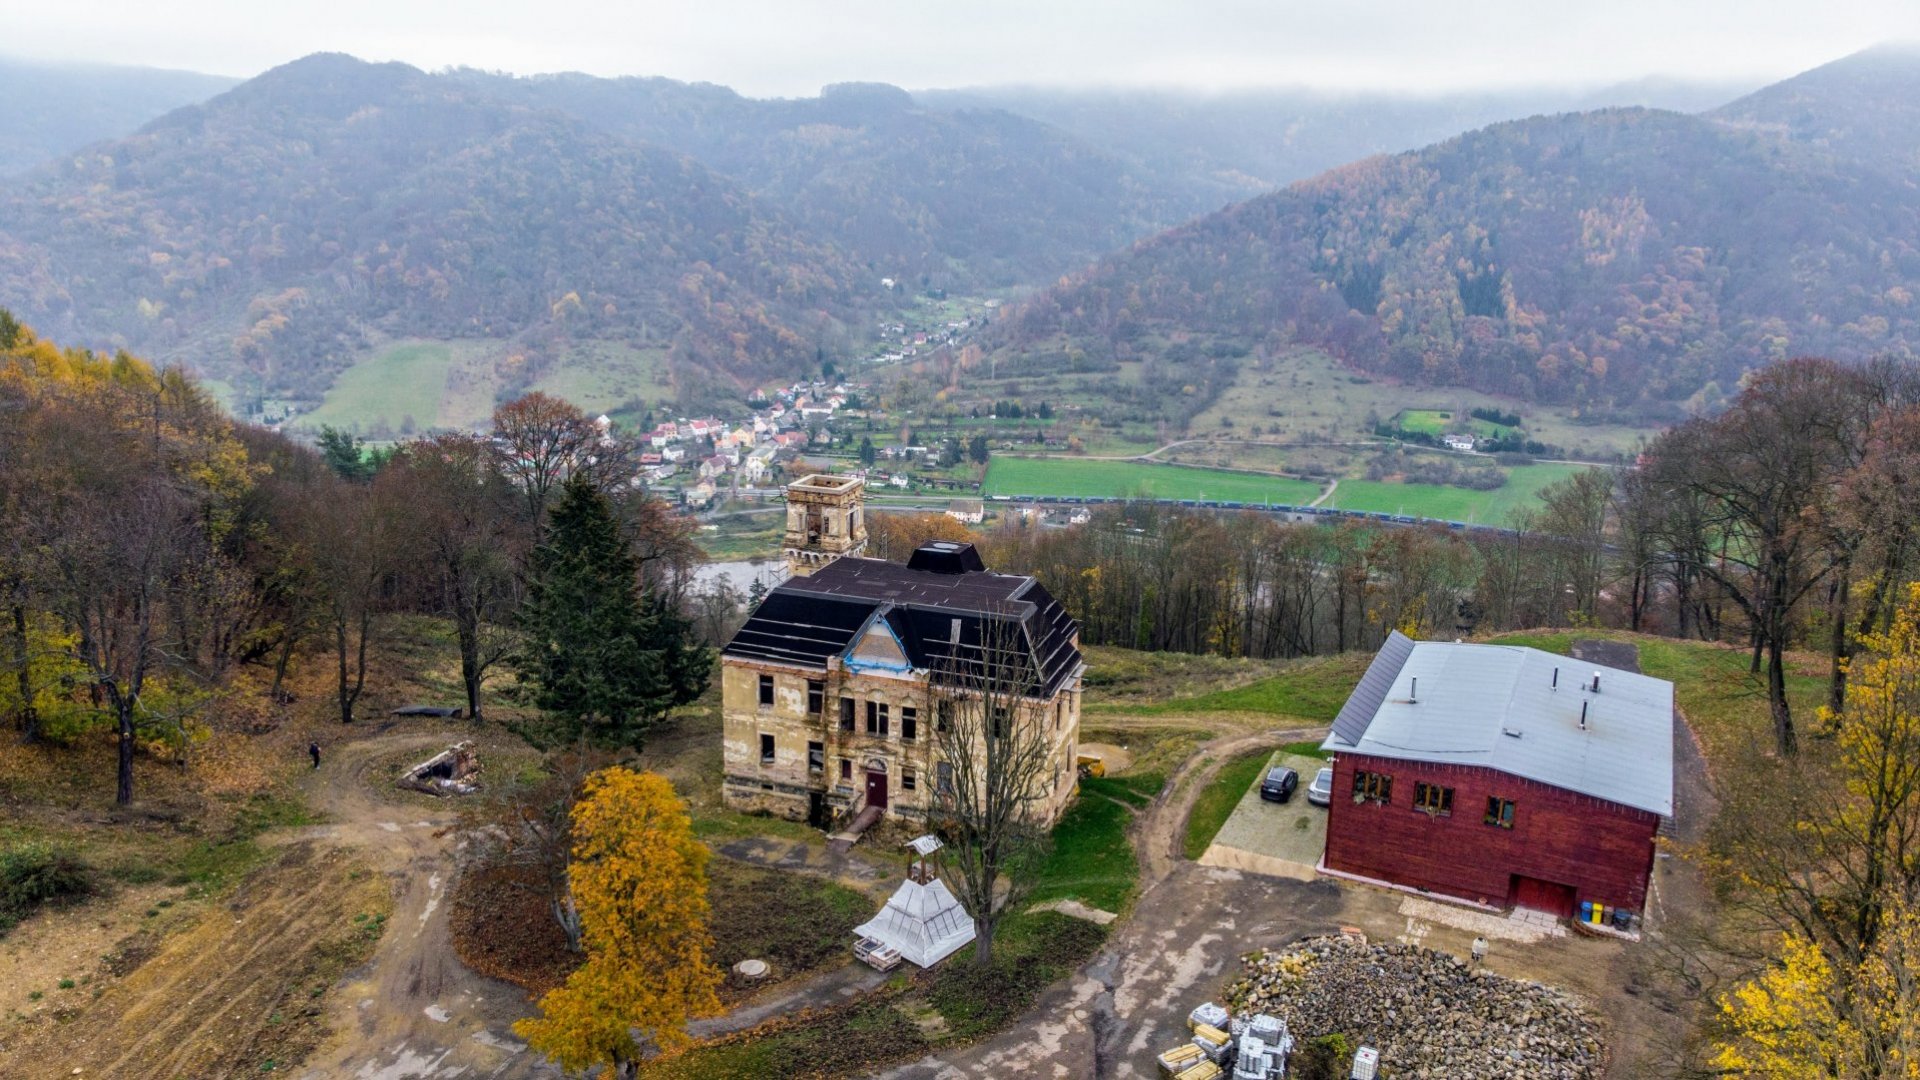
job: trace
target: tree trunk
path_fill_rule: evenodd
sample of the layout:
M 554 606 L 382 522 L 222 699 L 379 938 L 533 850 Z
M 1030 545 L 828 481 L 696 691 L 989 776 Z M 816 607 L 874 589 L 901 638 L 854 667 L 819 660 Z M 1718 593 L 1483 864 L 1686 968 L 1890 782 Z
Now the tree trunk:
M 483 672 L 481 663 L 478 618 L 462 610 L 457 616 L 457 633 L 461 658 L 462 677 L 467 699 L 468 719 L 477 723 L 483 719 L 481 697 Z
M 274 677 L 269 693 L 269 699 L 277 704 L 285 704 L 284 681 L 291 657 L 295 649 L 297 637 L 290 629 L 284 636 L 274 667 Z
M 1848 631 L 1847 613 L 1850 602 L 1850 565 L 1844 561 L 1835 568 L 1836 577 L 1832 590 L 1832 625 L 1830 647 L 1830 683 L 1827 707 L 1837 724 L 1844 709 L 1847 678 L 1846 669 L 1850 654 L 1850 637 Z
M 16 603 L 13 607 L 12 633 L 16 667 L 17 685 L 21 703 L 18 722 L 23 742 L 30 744 L 38 740 L 40 733 L 31 675 L 25 606 Z
M 338 671 L 337 692 L 340 721 L 344 724 L 351 723 L 353 703 L 349 693 L 347 623 L 344 613 L 335 617 L 337 667 Z
M 985 967 L 991 964 L 993 943 L 997 920 L 975 919 L 976 934 L 973 961 L 976 967 Z
M 108 691 L 114 705 L 118 726 L 118 750 L 116 804 L 120 806 L 129 806 L 133 798 L 133 764 L 135 744 L 134 712 L 133 703 L 114 683 L 108 683 Z
M 1783 756 L 1793 756 L 1797 751 L 1797 741 L 1790 709 L 1785 690 L 1783 649 L 1779 634 L 1770 634 L 1767 645 L 1768 653 L 1768 688 L 1777 748 Z

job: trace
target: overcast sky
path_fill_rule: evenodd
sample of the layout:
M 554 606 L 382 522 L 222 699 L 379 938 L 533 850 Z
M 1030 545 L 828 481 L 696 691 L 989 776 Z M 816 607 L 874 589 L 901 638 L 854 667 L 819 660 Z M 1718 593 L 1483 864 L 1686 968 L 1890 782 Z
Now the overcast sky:
M 1538 84 L 1598 85 L 1656 74 L 1715 80 L 1788 75 L 1883 40 L 1920 40 L 1920 3 L 1915 0 L 1469 0 L 943 0 L 673 0 L 36 0 L 0 0 L 0 51 L 29 58 L 143 64 L 246 76 L 317 50 L 432 67 L 464 65 L 526 73 L 575 69 L 601 75 L 639 74 L 718 82 L 757 96 L 808 95 L 830 81 L 871 80 L 918 88 L 1008 83 L 1193 86 L 1200 89 L 1301 84 L 1337 89 L 1436 90 Z

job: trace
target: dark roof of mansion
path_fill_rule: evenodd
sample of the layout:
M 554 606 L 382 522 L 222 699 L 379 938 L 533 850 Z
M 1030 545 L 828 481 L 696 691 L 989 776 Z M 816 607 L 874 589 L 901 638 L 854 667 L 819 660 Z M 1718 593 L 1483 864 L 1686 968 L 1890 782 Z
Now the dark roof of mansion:
M 1035 578 L 954 567 L 980 565 L 970 550 L 957 554 L 949 544 L 932 559 L 916 558 L 916 565 L 944 568 L 921 569 L 884 560 L 843 556 L 807 577 L 794 577 L 771 591 L 722 651 L 724 656 L 825 670 L 831 658 L 843 654 L 874 618 L 884 620 L 916 669 L 927 670 L 937 678 L 977 669 L 983 642 L 1011 649 L 1032 674 L 1040 696 L 1049 697 L 1080 670 L 1080 654 L 1074 643 L 1078 625 Z

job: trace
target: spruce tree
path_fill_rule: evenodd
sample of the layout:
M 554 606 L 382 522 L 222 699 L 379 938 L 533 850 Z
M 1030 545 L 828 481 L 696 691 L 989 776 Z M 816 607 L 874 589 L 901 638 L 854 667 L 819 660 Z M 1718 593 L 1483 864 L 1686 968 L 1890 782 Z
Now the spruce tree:
M 608 500 L 584 477 L 568 479 L 551 511 L 546 541 L 535 551 L 528 597 L 521 613 L 527 642 L 520 669 L 534 687 L 534 700 L 545 719 L 522 733 L 533 741 L 550 746 L 582 741 L 612 748 L 641 746 L 644 736 L 671 708 L 695 699 L 704 689 L 712 660 L 704 647 L 691 639 L 689 620 L 640 586 L 637 561 L 627 546 Z

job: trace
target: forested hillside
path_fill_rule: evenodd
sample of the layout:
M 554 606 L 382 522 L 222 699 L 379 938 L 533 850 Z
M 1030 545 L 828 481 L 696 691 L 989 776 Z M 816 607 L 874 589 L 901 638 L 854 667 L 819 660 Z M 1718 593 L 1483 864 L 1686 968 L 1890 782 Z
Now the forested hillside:
M 718 86 L 652 78 L 601 79 L 577 74 L 518 78 L 461 71 L 451 77 L 461 85 L 507 100 L 562 111 L 608 133 L 685 153 L 779 207 L 796 223 L 846 250 L 877 275 L 937 288 L 979 288 L 1048 281 L 1134 240 L 1218 205 L 1176 175 L 1144 169 L 1049 125 L 994 109 L 952 111 L 924 108 L 902 89 L 878 84 L 829 85 L 815 98 L 755 100 Z
M 35 173 L 0 194 L 0 303 L 69 340 L 129 346 L 165 360 L 182 360 L 240 385 L 296 394 L 318 392 L 372 335 L 511 338 L 592 337 L 670 349 L 681 359 L 744 377 L 787 371 L 814 358 L 819 342 L 856 301 L 853 266 L 833 245 L 816 242 L 735 183 L 680 155 L 614 138 L 558 113 L 502 103 L 410 68 L 319 55 L 273 71 L 206 104 L 174 112 L 129 138 Z
M 93 142 L 124 136 L 145 123 L 177 107 L 202 101 L 232 86 L 237 79 L 191 72 L 132 67 L 41 63 L 0 57 L 0 145 L 0 176 L 19 173 Z
M 1770 85 L 1712 112 L 1713 118 L 1786 136 L 1810 150 L 1823 151 L 1839 159 L 1908 171 L 1920 162 L 1920 45 L 1882 45 Z
M 1543 117 L 1497 125 L 1420 151 L 1360 162 L 1191 223 L 1104 262 L 1027 306 L 1009 325 L 1002 347 L 1019 350 L 1075 344 L 1089 355 L 1136 355 L 1156 349 L 1159 335 L 1193 333 L 1247 342 L 1322 344 L 1359 368 L 1426 382 L 1461 384 L 1655 419 L 1719 399 L 1747 371 L 1771 359 L 1810 351 L 1842 357 L 1910 353 L 1920 334 L 1913 294 L 1920 270 L 1920 201 L 1904 176 L 1756 126 L 1642 108 Z

